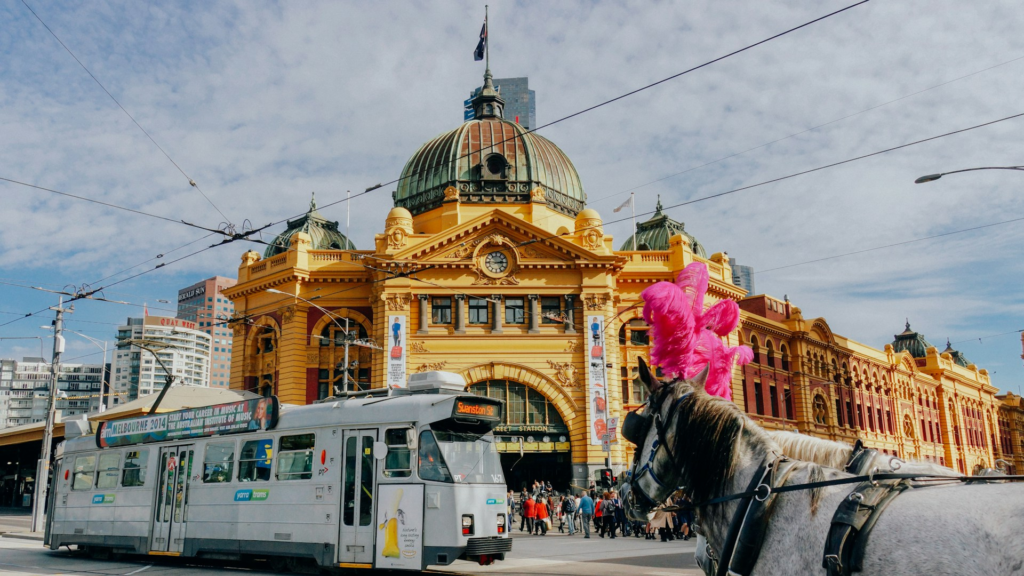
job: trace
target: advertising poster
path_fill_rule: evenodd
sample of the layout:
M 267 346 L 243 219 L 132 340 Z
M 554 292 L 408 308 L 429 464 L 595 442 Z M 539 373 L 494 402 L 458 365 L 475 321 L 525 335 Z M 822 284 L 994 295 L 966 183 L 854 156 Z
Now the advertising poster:
M 588 336 L 586 349 L 588 353 L 588 405 L 590 433 L 590 445 L 601 446 L 604 435 L 608 433 L 608 403 L 606 379 L 605 330 L 603 315 L 588 315 L 586 319 Z
M 219 405 L 186 409 L 157 415 L 102 422 L 96 434 L 97 447 L 107 447 L 173 440 L 179 440 L 252 431 L 273 429 L 276 425 L 279 413 L 278 399 L 275 396 Z
M 407 317 L 403 315 L 390 315 L 388 319 L 388 349 L 387 378 L 388 387 L 406 387 L 406 343 Z
M 401 484 L 380 484 L 378 488 L 377 511 L 377 525 L 375 563 L 375 568 L 421 570 L 422 564 L 424 485 Z

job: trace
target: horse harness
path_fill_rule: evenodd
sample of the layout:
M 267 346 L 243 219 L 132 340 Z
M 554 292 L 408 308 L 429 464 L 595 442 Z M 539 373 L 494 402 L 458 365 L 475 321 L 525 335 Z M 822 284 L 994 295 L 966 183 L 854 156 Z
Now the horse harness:
M 785 486 L 793 471 L 794 461 L 784 457 L 766 460 L 755 473 L 745 492 L 716 498 L 691 505 L 696 508 L 738 499 L 739 505 L 730 522 L 720 555 L 705 541 L 705 550 L 698 550 L 698 564 L 707 576 L 749 576 L 759 557 L 776 497 L 781 493 L 842 484 L 858 484 L 840 504 L 833 517 L 826 541 L 822 564 L 828 576 L 847 576 L 861 570 L 869 535 L 882 513 L 898 495 L 911 488 L 913 479 L 952 480 L 971 483 L 982 482 L 1024 480 L 1024 476 L 959 477 L 921 474 L 882 473 L 872 463 L 878 455 L 876 450 L 865 448 L 859 440 L 844 470 L 855 475 L 854 477 Z

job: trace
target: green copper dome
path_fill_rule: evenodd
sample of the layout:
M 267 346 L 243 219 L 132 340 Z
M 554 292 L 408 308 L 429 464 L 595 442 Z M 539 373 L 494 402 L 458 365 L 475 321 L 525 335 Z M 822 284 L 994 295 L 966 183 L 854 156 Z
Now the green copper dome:
M 630 235 L 619 249 L 623 251 L 642 250 L 669 250 L 669 239 L 679 233 L 689 240 L 690 247 L 695 254 L 703 258 L 707 258 L 706 250 L 694 237 L 685 231 L 684 223 L 673 220 L 663 213 L 663 209 L 659 195 L 655 215 L 647 221 L 637 224 L 635 237 L 636 247 L 634 249 L 634 236 Z
M 493 86 L 489 70 L 485 75 L 484 86 L 473 99 L 474 117 L 455 129 L 440 135 L 424 144 L 408 161 L 403 170 L 397 189 L 393 194 L 394 204 L 407 209 L 414 215 L 439 207 L 445 199 L 444 192 L 450 186 L 459 191 L 459 200 L 464 203 L 529 203 L 531 190 L 541 188 L 549 206 L 573 217 L 585 207 L 586 196 L 579 176 L 571 161 L 555 144 L 538 134 L 529 132 L 518 124 L 502 118 L 504 102 Z
M 972 362 L 963 355 L 963 353 L 952 348 L 951 343 L 947 337 L 947 346 L 943 353 L 949 353 L 952 357 L 955 363 L 965 368 L 969 366 Z
M 896 353 L 906 350 L 915 358 L 921 358 L 926 357 L 926 349 L 933 346 L 927 341 L 923 335 L 911 330 L 909 321 L 907 321 L 904 333 L 894 336 L 895 340 L 891 343 Z
M 268 258 L 287 251 L 289 247 L 292 236 L 299 232 L 303 232 L 309 235 L 311 239 L 311 250 L 356 250 L 355 245 L 338 230 L 338 222 L 327 221 L 317 210 L 315 199 L 315 194 L 310 203 L 309 211 L 303 216 L 297 219 L 288 221 L 286 230 L 279 234 L 265 251 L 264 258 Z

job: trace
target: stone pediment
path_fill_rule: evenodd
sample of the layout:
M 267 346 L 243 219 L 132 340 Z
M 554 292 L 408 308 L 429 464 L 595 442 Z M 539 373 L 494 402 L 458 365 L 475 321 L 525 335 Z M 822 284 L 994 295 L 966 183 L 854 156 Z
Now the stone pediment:
M 464 265 L 473 267 L 482 252 L 500 250 L 510 257 L 514 255 L 519 266 L 572 265 L 579 260 L 613 263 L 616 257 L 596 253 L 573 243 L 569 239 L 553 235 L 548 231 L 499 210 L 495 210 L 470 221 L 439 233 L 394 255 L 394 259 L 407 259 L 449 267 Z

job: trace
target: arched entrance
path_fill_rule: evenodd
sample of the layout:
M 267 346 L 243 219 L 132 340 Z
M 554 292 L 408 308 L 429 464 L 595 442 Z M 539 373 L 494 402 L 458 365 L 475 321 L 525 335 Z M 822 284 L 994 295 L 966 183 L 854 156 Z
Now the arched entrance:
M 535 481 L 550 481 L 555 488 L 560 491 L 568 489 L 572 479 L 572 466 L 569 430 L 555 406 L 551 401 L 537 390 L 515 381 L 503 379 L 490 379 L 468 386 L 468 392 L 505 401 L 506 407 L 504 421 L 495 431 L 507 485 L 517 491 Z M 519 437 L 523 439 L 523 455 L 520 456 Z

